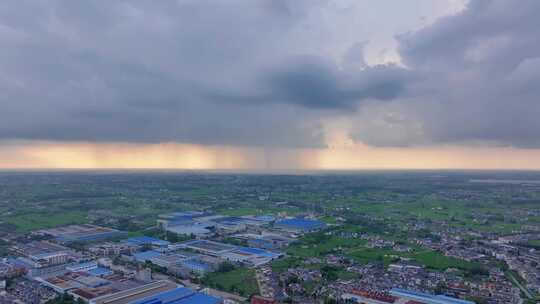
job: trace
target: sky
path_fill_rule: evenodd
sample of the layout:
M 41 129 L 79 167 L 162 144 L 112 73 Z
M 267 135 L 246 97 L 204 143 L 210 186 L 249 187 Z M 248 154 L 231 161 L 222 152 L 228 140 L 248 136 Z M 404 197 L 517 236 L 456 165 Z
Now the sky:
M 472 0 L 211 0 L 113 0 L 105 1 L 37 0 L 5 0 L 0 3 L 0 168 L 50 168 L 271 169 L 540 169 L 540 18 L 540 1 Z

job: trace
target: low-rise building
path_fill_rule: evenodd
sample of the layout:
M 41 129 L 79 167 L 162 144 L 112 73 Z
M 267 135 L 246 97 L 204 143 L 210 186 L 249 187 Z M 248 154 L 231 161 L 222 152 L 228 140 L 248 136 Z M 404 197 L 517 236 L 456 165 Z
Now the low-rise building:
M 76 242 L 88 242 L 101 241 L 114 238 L 126 237 L 127 233 L 123 231 L 89 224 L 82 224 L 80 225 L 73 225 L 41 230 L 36 233 L 38 234 L 47 235 L 55 238 L 57 242 L 66 244 Z
M 285 219 L 275 222 L 274 225 L 275 228 L 290 232 L 299 233 L 305 233 L 317 231 L 326 228 L 327 224 L 321 221 L 302 218 L 292 218 L 290 219 Z

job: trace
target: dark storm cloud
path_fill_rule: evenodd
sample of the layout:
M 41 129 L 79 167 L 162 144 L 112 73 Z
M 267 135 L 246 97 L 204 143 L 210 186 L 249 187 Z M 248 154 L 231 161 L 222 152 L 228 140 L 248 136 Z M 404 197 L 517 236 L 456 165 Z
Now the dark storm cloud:
M 395 78 L 377 77 L 381 72 L 375 67 L 349 74 L 339 69 L 329 60 L 320 59 L 315 52 L 300 42 L 308 32 L 316 36 L 318 29 L 306 27 L 302 22 L 313 9 L 324 9 L 327 1 L 204 1 L 198 0 L 176 1 L 111 1 L 103 2 L 58 0 L 45 2 L 27 1 L 4 1 L 0 6 L 0 41 L 4 48 L 0 57 L 0 84 L 3 94 L 0 99 L 4 106 L 0 119 L 0 139 L 25 139 L 155 142 L 172 141 L 212 144 L 222 144 L 319 147 L 324 145 L 321 120 L 329 110 L 352 109 L 359 100 L 371 98 L 390 99 L 402 91 L 401 76 Z M 307 60 L 297 58 L 319 58 Z
M 291 103 L 296 103 L 311 108 L 354 108 L 358 102 L 367 99 L 390 100 L 403 93 L 405 84 L 408 79 L 406 72 L 399 69 L 392 69 L 388 66 L 374 67 L 355 71 L 351 74 L 340 72 L 334 67 L 314 62 L 302 62 L 271 73 L 268 78 L 269 86 L 271 91 L 270 100 L 280 100 Z
M 407 70 L 391 65 L 383 65 L 345 71 L 341 70 L 336 66 L 319 58 L 296 58 L 289 59 L 286 63 L 264 70 L 256 83 L 256 89 L 248 95 L 244 95 L 245 91 L 222 91 L 216 92 L 209 89 L 208 97 L 212 99 L 225 100 L 232 102 L 259 103 L 277 103 L 297 105 L 308 109 L 331 110 L 354 110 L 361 101 L 369 99 L 390 100 L 405 93 L 406 84 L 413 81 L 413 76 Z
M 250 79 L 257 74 L 261 62 L 277 62 L 288 57 L 288 34 L 319 1 L 233 1 L 223 2 L 194 0 L 190 1 L 109 1 L 105 2 L 77 1 L 3 1 L 0 5 L 0 82 L 2 110 L 0 114 L 0 138 L 149 142 L 173 141 L 209 144 L 235 144 L 284 146 L 322 146 L 323 142 L 318 116 L 304 111 L 286 103 L 278 108 L 271 103 L 264 105 L 240 103 L 208 96 L 205 90 L 240 90 L 247 93 L 254 84 Z
M 362 53 L 366 43 L 362 36 L 352 43 L 341 65 L 325 51 L 328 35 L 319 19 L 310 20 L 310 14 L 330 9 L 329 1 L 215 1 L 195 0 L 173 1 L 44 1 L 7 0 L 0 3 L 0 139 L 32 139 L 155 142 L 172 141 L 211 144 L 324 147 L 323 121 L 338 116 L 356 118 L 352 137 L 373 145 L 393 146 L 482 141 L 498 144 L 534 147 L 540 145 L 539 64 L 540 60 L 539 21 L 535 14 L 540 8 L 539 1 L 492 1 L 472 0 L 464 11 L 397 38 L 403 65 L 367 65 Z

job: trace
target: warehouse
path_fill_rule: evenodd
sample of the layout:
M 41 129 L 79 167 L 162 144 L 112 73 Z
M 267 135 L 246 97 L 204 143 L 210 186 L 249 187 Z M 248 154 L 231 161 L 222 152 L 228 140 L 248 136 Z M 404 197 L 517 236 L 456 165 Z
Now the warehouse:
M 322 221 L 306 219 L 302 218 L 294 218 L 290 219 L 286 219 L 278 221 L 274 224 L 274 227 L 285 231 L 299 233 L 305 233 L 317 231 L 326 228 L 326 224 Z

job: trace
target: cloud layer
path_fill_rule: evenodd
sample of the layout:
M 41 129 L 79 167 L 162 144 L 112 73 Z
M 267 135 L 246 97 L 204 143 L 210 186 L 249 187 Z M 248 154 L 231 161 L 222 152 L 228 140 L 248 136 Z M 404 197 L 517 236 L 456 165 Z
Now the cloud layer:
M 374 103 L 361 109 L 355 121 L 354 138 L 371 144 L 383 146 L 446 143 L 484 143 L 522 147 L 538 147 L 540 143 L 540 91 L 537 86 L 540 79 L 540 46 L 539 34 L 540 22 L 535 14 L 540 8 L 540 1 L 521 1 L 517 2 L 472 0 L 462 13 L 441 19 L 432 25 L 418 31 L 399 36 L 399 53 L 405 66 L 421 80 L 409 87 L 408 93 L 387 104 Z
M 312 0 L 211 1 L 197 0 L 165 1 L 109 1 L 105 2 L 8 0 L 0 3 L 0 106 L 0 139 L 132 142 L 180 142 L 215 145 L 321 147 L 326 145 L 325 122 L 335 119 L 350 120 L 350 138 L 376 146 L 404 146 L 449 143 L 484 143 L 530 147 L 540 146 L 540 92 L 536 84 L 540 78 L 540 23 L 534 13 L 540 10 L 540 2 L 533 0 L 520 2 L 472 0 L 464 10 L 454 15 L 441 18 L 416 30 L 397 36 L 395 52 L 401 62 L 376 65 L 366 60 L 366 48 L 376 43 L 363 28 L 347 29 L 343 21 L 370 17 L 360 4 L 342 7 L 332 1 Z M 390 10 L 395 2 L 380 1 Z

